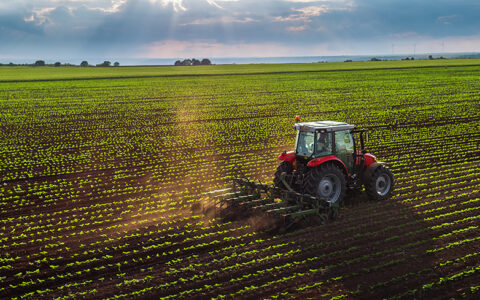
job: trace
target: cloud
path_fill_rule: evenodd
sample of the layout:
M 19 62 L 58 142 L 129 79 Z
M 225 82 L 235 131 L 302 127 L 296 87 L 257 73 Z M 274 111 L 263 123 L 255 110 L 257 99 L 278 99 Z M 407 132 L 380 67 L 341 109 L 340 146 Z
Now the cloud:
M 305 31 L 308 27 L 305 25 L 301 25 L 303 26 L 291 26 L 286 28 L 287 31 L 294 32 L 298 32 Z
M 223 9 L 223 7 L 222 7 L 214 1 L 212 0 L 206 0 L 208 4 L 209 3 L 211 5 L 216 7 L 220 9 Z
M 323 5 L 319 6 L 310 6 L 303 8 L 297 9 L 297 11 L 301 12 L 304 16 L 309 17 L 313 17 L 321 15 L 321 14 L 329 12 L 332 8 L 326 5 Z
M 95 10 L 99 10 L 104 12 L 113 13 L 121 11 L 122 6 L 126 4 L 130 0 L 38 0 L 34 1 L 22 0 L 15 0 L 13 5 L 12 3 L 10 7 L 18 7 L 26 9 L 35 10 L 41 10 L 46 8 L 50 8 L 65 7 L 69 9 L 73 9 L 78 8 L 84 6 L 90 9 Z M 0 8 L 2 8 L 1 3 Z
M 214 40 L 178 41 L 180 40 L 166 40 L 152 43 L 143 47 L 143 50 L 138 57 L 147 58 L 177 58 L 200 57 L 215 57 L 219 58 L 224 57 L 276 57 L 302 55 L 306 56 L 315 55 L 326 55 L 335 53 L 329 51 L 327 45 L 323 44 L 317 44 L 308 48 L 280 43 L 269 42 L 257 43 L 238 42 L 233 44 L 220 43 Z
M 317 34 L 325 28 L 331 27 L 332 23 L 328 23 L 334 19 L 328 16 L 331 16 L 343 14 L 343 16 L 348 15 L 348 13 L 354 10 L 355 6 L 352 1 L 330 1 L 326 0 L 322 1 L 310 1 L 303 0 L 299 1 L 286 1 L 292 3 L 297 6 L 290 9 L 293 13 L 277 16 L 274 19 L 275 22 L 291 23 L 297 25 L 291 25 L 284 28 L 288 32 L 299 32 L 310 31 L 313 33 Z M 340 21 L 339 24 L 334 24 L 334 28 L 342 25 L 341 18 L 336 21 Z M 306 26 L 306 24 L 310 24 L 310 26 Z
M 440 24 L 441 23 L 448 25 L 453 23 L 458 17 L 458 16 L 454 14 L 455 15 L 445 16 L 441 16 L 437 18 L 437 20 Z
M 329 2 L 332 0 L 282 0 L 286 2 L 299 3 L 312 3 L 325 2 Z
M 102 7 L 93 8 L 93 9 L 97 9 L 106 13 L 115 13 L 121 11 L 122 7 L 126 4 L 128 0 L 111 0 L 111 6 L 109 7 L 104 8 Z
M 334 8 L 330 6 L 325 4 L 326 5 L 309 6 L 301 8 L 295 8 L 291 9 L 296 12 L 291 14 L 287 16 L 279 16 L 275 17 L 275 21 L 284 22 L 294 22 L 298 21 L 307 22 L 311 22 L 313 17 L 317 17 L 323 14 L 329 13 L 333 10 L 337 10 L 340 8 Z
M 35 18 L 33 14 L 29 17 L 24 17 L 24 21 L 27 22 L 34 22 L 35 20 Z
M 396 39 L 403 39 L 420 38 L 420 37 L 417 32 L 400 32 L 402 33 L 398 33 L 390 34 L 389 37 Z
M 33 10 L 31 15 L 27 18 L 28 17 L 24 18 L 25 22 L 33 22 L 37 24 L 38 25 L 44 24 L 48 19 L 48 14 L 50 14 L 54 9 L 55 11 L 55 7 L 51 7 L 49 8 L 45 8 L 37 9 Z
M 259 22 L 259 21 L 248 17 L 242 18 L 229 17 L 225 16 L 226 17 L 220 17 L 206 18 L 194 20 L 188 23 L 180 24 L 181 26 L 196 25 L 207 25 L 221 23 L 246 23 Z
M 284 53 L 283 45 L 275 43 L 252 44 L 244 43 L 226 44 L 211 40 L 182 41 L 174 40 L 163 41 L 155 42 L 144 47 L 145 51 L 139 55 L 142 57 L 153 58 L 198 57 L 239 57 L 260 56 L 267 55 L 279 52 Z
M 184 11 L 188 10 L 184 7 L 183 0 L 161 0 L 161 2 L 163 6 L 167 6 L 171 5 L 172 6 L 174 11 L 176 12 L 180 11 Z M 158 1 L 155 0 L 150 0 L 154 3 Z
M 189 57 L 187 50 L 222 55 L 221 50 L 230 53 L 261 55 L 260 47 L 265 47 L 267 53 L 298 55 L 320 53 L 391 53 L 391 44 L 395 42 L 395 52 L 409 49 L 416 42 L 418 52 L 428 47 L 422 41 L 432 41 L 433 45 L 440 45 L 444 39 L 445 51 L 455 42 L 467 51 L 473 50 L 480 26 L 480 5 L 471 1 L 447 0 L 391 0 L 387 2 L 383 0 L 261 0 L 35 0 L 0 1 L 0 41 L 3 55 L 36 57 L 42 55 L 66 57 L 75 53 L 82 56 L 129 55 L 149 55 L 167 53 L 167 45 L 177 49 L 185 47 L 182 53 Z M 442 46 L 431 46 L 435 49 Z

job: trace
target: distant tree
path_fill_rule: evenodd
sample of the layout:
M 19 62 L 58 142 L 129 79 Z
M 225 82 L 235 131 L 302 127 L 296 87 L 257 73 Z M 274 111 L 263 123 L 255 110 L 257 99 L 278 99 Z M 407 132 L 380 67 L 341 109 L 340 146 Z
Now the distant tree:
M 201 65 L 211 65 L 211 61 L 209 59 L 205 58 L 203 60 L 202 58 Z
M 56 67 L 60 67 L 61 66 L 61 62 L 55 62 L 54 66 Z
M 177 66 L 188 66 L 207 65 L 211 65 L 211 61 L 210 60 L 205 58 L 201 61 L 195 58 L 191 58 L 193 59 L 186 59 L 182 61 L 179 60 L 175 61 L 174 65 Z
M 193 58 L 191 61 L 192 65 L 196 66 L 201 64 L 201 61 L 197 59 Z
M 115 62 L 114 65 L 115 67 L 119 67 L 120 65 L 120 63 L 119 62 Z
M 434 59 L 432 55 L 429 55 L 428 58 L 429 60 L 433 60 Z
M 82 61 L 80 65 L 82 67 L 88 67 L 89 66 L 88 61 Z
M 34 65 L 37 66 L 45 66 L 45 61 L 41 60 L 37 60 Z
M 370 59 L 372 60 L 370 61 L 380 61 L 382 60 L 375 57 Z
M 352 62 L 352 60 L 350 59 L 348 59 L 343 62 Z
M 105 61 L 101 64 L 97 64 L 98 67 L 109 67 L 111 66 L 111 62 L 109 61 Z

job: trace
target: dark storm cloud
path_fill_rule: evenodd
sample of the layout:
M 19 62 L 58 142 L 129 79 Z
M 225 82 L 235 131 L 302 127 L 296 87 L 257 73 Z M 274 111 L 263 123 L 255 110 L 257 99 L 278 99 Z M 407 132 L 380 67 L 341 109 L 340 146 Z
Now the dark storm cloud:
M 0 10 L 0 42 L 4 43 L 8 43 L 9 40 L 31 35 L 41 35 L 43 31 L 41 27 L 36 26 L 33 24 L 24 20 L 26 14 L 24 10 L 17 8 L 16 9 Z
M 344 7 L 338 7 L 317 16 L 310 17 L 306 23 L 301 20 L 290 22 L 297 25 L 308 24 L 307 36 L 310 33 L 316 33 L 318 37 L 346 39 L 369 39 L 414 32 L 420 35 L 435 37 L 440 37 L 452 35 L 470 35 L 477 34 L 480 27 L 480 5 L 472 1 L 430 1 L 426 0 L 418 1 L 395 0 L 391 1 L 377 0 L 357 0 Z M 296 7 L 299 9 L 314 5 L 314 3 L 297 3 Z
M 364 30 L 358 30 L 350 31 L 365 38 L 369 32 L 379 35 L 383 35 L 396 34 L 404 32 L 415 32 L 421 35 L 426 35 L 434 37 L 452 35 L 465 35 L 476 34 L 479 28 L 480 22 L 478 15 L 480 15 L 480 6 L 473 1 L 464 1 L 460 0 L 450 1 L 443 0 L 427 1 L 407 1 L 403 0 L 385 1 L 368 1 L 364 0 L 357 2 L 357 9 L 349 15 L 352 19 L 351 25 Z M 442 18 L 450 20 L 450 23 L 442 22 Z
M 168 41 L 209 43 L 221 45 L 256 44 L 269 43 L 301 48 L 324 45 L 328 48 L 339 50 L 347 45 L 352 52 L 357 46 L 372 50 L 379 46 L 401 41 L 408 43 L 418 40 L 470 37 L 474 42 L 480 28 L 480 5 L 478 1 L 456 0 L 390 0 L 294 1 L 268 0 L 264 1 L 244 0 L 234 1 L 208 0 L 69 0 L 41 0 L 34 2 L 24 0 L 8 1 L 0 3 L 0 58 L 19 55 L 32 56 L 37 53 L 49 53 L 53 56 L 66 56 L 74 54 L 94 55 L 138 55 L 143 47 Z

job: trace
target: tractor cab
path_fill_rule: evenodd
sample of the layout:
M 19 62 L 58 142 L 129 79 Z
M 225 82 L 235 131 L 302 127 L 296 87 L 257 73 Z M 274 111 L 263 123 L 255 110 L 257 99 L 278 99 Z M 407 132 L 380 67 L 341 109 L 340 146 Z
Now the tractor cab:
M 312 160 L 333 155 L 343 162 L 349 173 L 353 172 L 354 162 L 354 156 L 356 145 L 355 145 L 353 132 L 354 126 L 346 123 L 331 121 L 317 121 L 319 122 L 296 123 L 294 127 L 297 131 L 297 134 L 294 152 L 297 158 L 307 163 Z

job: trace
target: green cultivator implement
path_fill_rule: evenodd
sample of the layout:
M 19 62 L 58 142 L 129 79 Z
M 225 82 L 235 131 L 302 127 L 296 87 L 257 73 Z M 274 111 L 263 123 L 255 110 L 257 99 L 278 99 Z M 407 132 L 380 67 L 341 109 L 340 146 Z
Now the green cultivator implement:
M 336 217 L 338 205 L 320 197 L 299 193 L 293 190 L 285 180 L 285 173 L 281 180 L 282 180 L 287 189 L 277 187 L 268 185 L 242 178 L 234 178 L 232 187 L 207 193 L 214 200 L 216 215 L 225 220 L 230 220 L 248 216 L 255 216 L 258 212 L 261 217 L 266 215 L 270 217 L 276 227 L 288 228 L 299 221 L 306 219 L 316 219 L 324 223 Z

